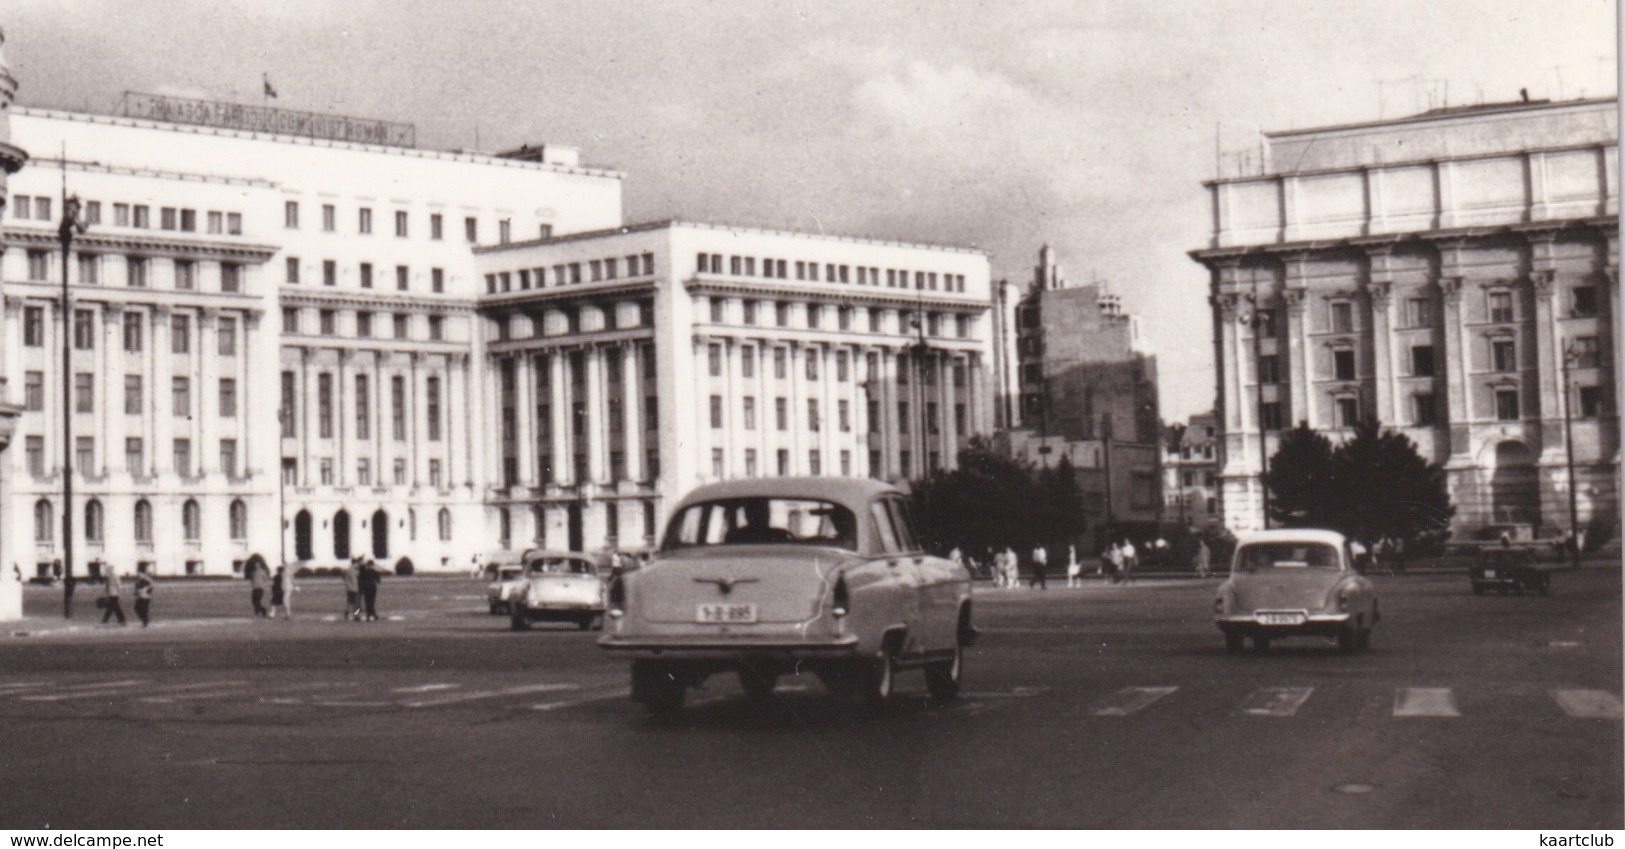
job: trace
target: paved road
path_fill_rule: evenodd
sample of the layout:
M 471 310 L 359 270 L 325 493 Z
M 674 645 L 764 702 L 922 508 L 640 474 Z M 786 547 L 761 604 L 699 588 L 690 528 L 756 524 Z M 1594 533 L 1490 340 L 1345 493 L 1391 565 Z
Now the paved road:
M 93 626 L 85 604 L 73 629 L 0 640 L 0 827 L 362 827 L 1011 827 L 1622 828 L 1621 585 L 1615 569 L 1558 573 L 1552 597 L 1473 597 L 1458 576 L 1377 577 L 1385 617 L 1370 653 L 1346 657 L 1318 640 L 1283 641 L 1267 654 L 1227 655 L 1208 618 L 1214 581 L 1156 581 L 1121 587 L 980 592 L 975 603 L 985 638 L 968 657 L 967 694 L 952 706 L 930 706 L 916 674 L 898 708 L 880 715 L 828 698 L 814 681 L 784 680 L 772 710 L 754 709 L 731 680 L 714 679 L 678 717 L 652 718 L 626 700 L 626 665 L 600 656 L 591 635 L 566 629 L 514 633 L 483 611 L 482 585 L 463 579 L 388 580 L 380 607 L 395 620 L 366 624 L 335 621 L 341 590 L 335 581 L 306 581 L 292 623 L 248 620 L 242 584 L 165 585 L 156 606 L 161 620 L 149 629 Z M 29 612 L 59 610 L 59 595 L 31 587 Z

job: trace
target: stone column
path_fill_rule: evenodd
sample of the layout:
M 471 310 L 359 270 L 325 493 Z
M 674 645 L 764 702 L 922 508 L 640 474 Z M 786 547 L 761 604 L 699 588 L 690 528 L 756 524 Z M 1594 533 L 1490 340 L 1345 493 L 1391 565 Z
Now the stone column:
M 98 353 L 98 369 L 100 373 L 97 377 L 100 398 L 97 408 L 97 450 L 101 459 L 99 466 L 102 474 L 124 469 L 123 437 L 125 430 L 125 413 L 123 407 L 123 387 L 126 370 L 113 366 L 114 358 L 112 351 L 116 343 L 122 351 L 122 332 L 123 304 L 111 302 L 103 305 L 103 342 Z
M 316 438 L 315 417 L 317 378 L 312 372 L 311 349 L 306 346 L 299 346 L 298 351 L 300 362 L 299 376 L 300 394 L 299 416 L 300 420 L 296 446 L 299 453 L 298 464 L 298 485 L 307 488 L 312 486 L 312 446 Z
M 173 356 L 170 335 L 172 311 L 166 304 L 152 309 L 152 349 L 146 390 L 149 394 L 151 415 L 147 452 L 154 476 L 166 471 L 174 473 L 172 443 L 174 435 L 171 383 L 174 368 L 161 368 L 160 363 L 169 363 Z
M 607 441 L 605 407 L 606 398 L 605 373 L 602 348 L 595 346 L 588 348 L 586 363 L 587 417 L 585 432 L 587 443 L 589 480 L 595 484 L 605 480 L 607 463 Z
M 198 313 L 198 343 L 193 353 L 198 395 L 194 402 L 198 415 L 194 441 L 195 467 L 198 477 L 205 478 L 219 470 L 218 445 L 219 434 L 225 423 L 220 415 L 220 375 L 218 351 L 218 312 L 212 309 L 201 309 Z
M 1537 265 L 1530 275 L 1534 298 L 1535 314 L 1534 321 L 1535 355 L 1538 391 L 1536 395 L 1537 414 L 1542 426 L 1541 441 L 1543 452 L 1555 461 L 1562 457 L 1563 439 L 1563 395 L 1569 390 L 1563 386 L 1562 369 L 1565 352 L 1557 321 L 1554 303 L 1557 290 L 1555 269 L 1541 268 Z M 1520 378 L 1520 388 L 1528 385 Z M 1524 402 L 1525 411 L 1530 406 Z
M 538 486 L 539 482 L 537 478 L 536 437 L 538 426 L 535 413 L 535 379 L 534 362 L 530 353 L 523 352 L 515 355 L 515 397 L 513 401 L 515 409 L 515 455 L 518 468 L 517 482 L 522 486 Z
M 637 345 L 630 341 L 621 343 L 623 430 L 623 448 L 627 478 L 634 482 L 640 482 L 646 479 L 642 436 L 643 432 L 642 397 Z M 642 518 L 639 514 L 638 519 L 640 537 Z
M 1441 362 L 1446 371 L 1447 413 L 1449 428 L 1450 449 L 1453 459 L 1468 463 L 1471 448 L 1468 428 L 1470 416 L 1467 380 L 1470 371 L 1469 362 L 1468 336 L 1464 324 L 1461 289 L 1463 280 L 1460 276 L 1442 276 L 1437 279 L 1443 302 L 1443 330 L 1441 337 L 1444 343 Z
M 1285 304 L 1288 336 L 1286 366 L 1289 377 L 1288 404 L 1285 411 L 1290 418 L 1282 424 L 1293 428 L 1300 422 L 1309 420 L 1311 414 L 1309 390 L 1312 376 L 1311 346 L 1307 321 L 1307 288 L 1300 286 L 1290 286 L 1283 291 L 1283 300 Z
M 550 359 L 550 383 L 552 414 L 552 436 L 554 460 L 554 479 L 560 486 L 576 483 L 574 461 L 571 449 L 572 434 L 571 430 L 573 419 L 567 388 L 570 375 L 568 368 L 569 351 L 555 348 Z
M 1394 390 L 1396 385 L 1393 360 L 1391 297 L 1392 291 L 1392 280 L 1386 277 L 1377 279 L 1375 270 L 1367 288 L 1371 306 L 1374 373 L 1374 390 L 1377 419 L 1391 426 L 1399 424 L 1396 414 Z

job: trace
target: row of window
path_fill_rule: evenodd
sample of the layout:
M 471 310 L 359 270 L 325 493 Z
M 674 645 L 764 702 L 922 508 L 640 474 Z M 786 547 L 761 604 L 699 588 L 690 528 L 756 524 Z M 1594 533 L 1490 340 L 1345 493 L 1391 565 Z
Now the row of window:
M 546 532 L 546 507 L 537 503 L 531 507 L 534 547 L 545 548 L 548 543 Z M 604 514 L 607 539 L 611 545 L 621 537 L 620 513 L 615 502 L 608 502 Z M 511 547 L 514 534 L 513 512 L 508 508 L 502 508 L 498 510 L 499 526 L 499 542 L 505 547 Z M 656 531 L 656 509 L 653 501 L 640 501 L 642 517 L 642 532 L 645 539 L 653 541 Z M 578 512 L 579 508 L 573 505 L 566 510 Z
M 412 337 L 412 315 L 405 313 L 391 313 L 379 314 L 368 311 L 356 311 L 353 316 L 355 338 L 382 338 L 382 329 L 376 325 L 381 324 L 385 316 L 389 318 L 390 338 L 409 341 Z M 324 336 L 338 336 L 338 310 L 320 309 L 317 314 L 317 334 Z M 285 307 L 282 311 L 282 334 L 295 335 L 302 333 L 301 308 Z M 445 318 L 440 315 L 428 315 L 427 319 L 428 341 L 445 341 Z
M 94 374 L 90 372 L 74 373 L 72 400 L 73 412 L 87 414 L 94 413 Z M 172 414 L 178 418 L 190 418 L 197 412 L 192 405 L 191 378 L 186 376 L 172 376 Z M 24 410 L 36 412 L 44 410 L 45 399 L 44 372 L 32 370 L 24 372 Z M 139 416 L 145 412 L 143 375 L 127 373 L 124 380 L 124 413 Z M 238 381 L 234 378 L 218 378 L 218 415 L 227 418 L 237 417 L 238 408 Z
M 625 451 L 612 449 L 608 454 L 608 468 L 604 470 L 606 479 L 602 482 L 611 484 L 623 481 L 634 481 L 627 467 Z M 540 484 L 563 483 L 563 479 L 558 473 L 564 470 L 554 466 L 554 454 L 545 452 L 538 455 L 536 462 Z M 650 445 L 645 448 L 643 474 L 636 478 L 635 482 L 644 482 L 657 479 L 660 474 L 660 455 L 657 446 Z M 579 482 L 592 480 L 589 456 L 583 451 L 577 451 L 572 458 L 573 480 Z M 519 485 L 519 474 L 518 459 L 511 454 L 503 458 L 503 486 L 512 487 Z
M 284 210 L 284 225 L 286 229 L 299 229 L 301 225 L 301 203 L 295 200 L 286 200 Z M 358 207 L 356 211 L 357 234 L 368 235 L 374 232 L 374 210 L 369 207 Z M 336 205 L 323 203 L 321 207 L 321 231 L 326 232 L 338 232 L 338 213 Z M 397 238 L 410 238 L 410 214 L 404 210 L 395 210 L 393 214 L 394 233 Z M 440 213 L 430 213 L 429 218 L 429 239 L 438 241 L 444 239 L 444 216 Z M 464 235 L 467 243 L 477 243 L 479 239 L 479 222 L 476 216 L 467 216 L 464 220 Z M 512 240 L 511 218 L 498 220 L 498 242 L 505 245 Z M 540 224 L 539 237 L 546 238 L 551 236 L 552 228 L 550 224 Z
M 12 198 L 13 218 L 27 220 L 52 221 L 52 197 L 17 195 Z M 159 230 L 189 232 L 198 232 L 198 210 L 187 208 L 159 207 Z M 151 229 L 150 206 L 141 204 L 113 203 L 113 226 L 141 229 Z M 241 213 L 215 210 L 209 210 L 204 213 L 207 234 L 242 235 L 243 229 Z M 81 210 L 86 225 L 95 226 L 103 223 L 102 201 L 91 200 L 83 202 Z
M 1435 426 L 1441 422 L 1437 398 L 1432 392 L 1418 392 L 1411 396 L 1409 424 L 1413 426 Z M 1495 419 L 1499 421 L 1517 421 L 1523 418 L 1520 391 L 1514 386 L 1495 386 L 1493 392 Z M 1583 419 L 1595 419 L 1605 414 L 1606 396 L 1604 388 L 1599 386 L 1579 386 L 1577 390 L 1578 405 L 1574 415 Z M 1353 428 L 1360 420 L 1360 406 L 1358 398 L 1348 394 L 1332 395 L 1333 427 Z M 1284 426 L 1283 404 L 1278 401 L 1267 401 L 1260 405 L 1259 412 L 1262 427 L 1266 430 L 1281 430 Z
M 85 541 L 93 543 L 105 543 L 105 511 L 99 500 L 91 499 L 84 505 L 82 526 Z M 49 544 L 55 542 L 55 510 L 50 499 L 40 499 L 34 506 L 35 539 L 37 543 Z M 149 544 L 154 541 L 154 510 L 150 502 L 144 498 L 137 501 L 133 509 L 135 542 Z M 202 508 L 195 499 L 188 499 L 181 506 L 181 525 L 183 539 L 190 542 L 201 540 Z M 248 507 L 241 499 L 234 499 L 228 507 L 228 532 L 232 540 L 246 540 L 248 533 Z
M 773 378 L 782 380 L 788 377 L 791 359 L 797 355 L 788 348 L 774 346 L 772 350 Z M 756 377 L 756 345 L 741 345 L 739 358 L 741 377 L 747 379 Z M 714 343 L 708 346 L 707 357 L 708 374 L 713 377 L 723 377 L 723 345 Z M 910 381 L 912 353 L 897 352 L 894 372 L 898 385 L 908 385 Z M 848 350 L 835 350 L 835 378 L 837 382 L 847 382 L 850 376 L 852 359 Z M 821 358 L 816 350 L 809 350 L 803 360 L 805 377 L 809 381 L 819 381 Z M 870 351 L 864 355 L 865 380 L 872 381 L 879 379 L 881 352 Z M 932 359 L 924 359 L 917 364 L 921 382 L 927 386 L 936 384 L 938 368 Z M 967 387 L 968 369 L 964 363 L 955 363 L 947 371 L 951 372 L 952 385 L 957 388 Z
M 911 271 L 902 269 L 886 268 L 883 276 L 880 267 L 856 266 L 855 276 L 851 265 L 824 263 L 822 282 L 849 283 L 855 281 L 859 285 L 880 286 L 883 278 L 885 287 L 908 289 Z M 753 277 L 757 276 L 758 262 L 756 257 L 730 255 L 724 272 L 723 256 L 719 254 L 698 253 L 696 260 L 697 273 Z M 966 278 L 963 274 L 913 271 L 914 290 L 926 291 L 966 292 Z M 773 279 L 791 279 L 791 261 L 775 258 L 760 258 L 761 277 Z M 793 266 L 794 280 L 820 282 L 820 263 L 813 261 L 794 261 Z
M 1510 373 L 1520 370 L 1516 342 L 1509 338 L 1490 339 L 1491 372 Z M 1601 366 L 1602 356 L 1599 339 L 1594 336 L 1574 337 L 1569 350 L 1574 368 L 1597 368 Z M 1432 377 L 1437 372 L 1433 345 L 1415 345 L 1410 348 L 1410 377 Z M 1333 380 L 1357 380 L 1356 351 L 1351 347 L 1341 347 L 1333 350 Z M 1281 382 L 1282 371 L 1278 354 L 1258 356 L 1258 380 L 1264 384 L 1277 384 Z
M 637 301 L 637 312 L 633 324 L 623 324 L 617 304 L 613 303 L 600 305 L 597 310 L 601 325 L 596 330 L 609 331 L 639 327 L 654 327 L 654 309 L 652 300 Z M 586 327 L 581 309 L 574 306 L 564 306 L 553 310 L 563 317 L 564 334 L 573 335 L 582 333 Z M 510 341 L 520 337 L 514 332 L 517 315 L 510 314 L 491 317 L 490 321 L 495 325 L 498 341 Z M 530 319 L 533 330 L 532 338 L 539 338 L 543 335 L 541 318 L 531 314 Z
M 25 461 L 28 474 L 37 479 L 45 479 L 57 470 L 47 467 L 44 436 L 30 435 L 25 438 Z M 94 437 L 80 436 L 74 439 L 74 469 L 86 479 L 98 476 Z M 140 437 L 126 437 L 125 442 L 125 469 L 136 478 L 148 478 L 147 469 L 146 441 Z M 195 477 L 193 465 L 193 444 L 190 438 L 181 437 L 172 440 L 172 469 L 176 475 L 186 479 Z M 219 471 L 231 478 L 239 477 L 239 456 L 237 439 L 219 439 Z
M 650 277 L 655 275 L 655 260 L 652 252 L 620 257 L 614 257 L 556 264 L 549 268 L 539 267 L 485 274 L 487 294 L 493 294 L 620 279 L 623 271 L 626 278 Z
M 1510 290 L 1492 289 L 1484 292 L 1484 316 L 1488 323 L 1514 323 L 1518 321 L 1515 296 Z M 1439 319 L 1434 298 L 1429 295 L 1405 299 L 1401 318 L 1404 328 L 1432 328 Z M 1581 285 L 1568 288 L 1569 304 L 1568 316 L 1577 318 L 1598 316 L 1600 307 L 1597 287 L 1590 285 Z M 1329 302 L 1327 332 L 1348 333 L 1357 330 L 1354 304 L 1346 299 Z M 1259 309 L 1254 318 L 1260 336 L 1271 337 L 1281 335 L 1275 309 Z
M 287 284 L 298 285 L 302 282 L 301 258 L 290 256 L 285 259 L 285 280 Z M 358 264 L 358 281 L 361 289 L 374 289 L 376 276 L 374 263 L 363 262 Z M 322 284 L 327 287 L 336 287 L 338 283 L 338 266 L 336 260 L 322 260 Z M 397 264 L 394 268 L 395 290 L 400 291 L 410 291 L 411 271 L 409 266 Z M 430 271 L 430 292 L 438 294 L 445 292 L 445 274 L 443 268 L 433 267 Z
M 363 487 L 387 486 L 381 468 L 376 483 L 373 478 L 373 466 L 370 458 L 361 458 L 356 461 L 354 485 Z M 322 486 L 336 486 L 335 463 L 333 457 L 318 457 L 316 461 L 317 483 Z M 414 485 L 409 479 L 408 464 L 406 458 L 394 458 L 392 466 L 392 477 L 390 481 L 393 485 L 402 487 Z M 429 486 L 438 490 L 445 488 L 445 477 L 442 462 L 437 457 L 427 460 Z M 286 457 L 282 461 L 283 482 L 287 486 L 300 486 L 298 458 Z
M 323 371 L 316 374 L 316 415 L 317 437 L 324 439 L 334 438 L 335 391 L 340 388 L 333 373 Z M 284 370 L 281 374 L 279 416 L 282 437 L 286 439 L 296 438 L 298 434 L 300 388 L 297 373 Z M 358 374 L 353 376 L 354 395 L 349 396 L 356 421 L 351 434 L 356 439 L 371 439 L 372 419 L 371 375 Z M 404 442 L 408 437 L 408 407 L 406 377 L 400 375 L 390 375 L 388 391 L 392 439 Z M 444 422 L 443 411 L 442 379 L 438 376 L 428 376 L 423 383 L 426 436 L 429 441 L 440 441 Z
M 91 309 L 75 309 L 72 326 L 72 345 L 75 350 L 86 351 L 94 350 L 96 335 L 96 311 Z M 134 353 L 143 351 L 145 346 L 144 330 L 148 313 L 140 311 L 126 311 L 122 316 L 123 351 Z M 193 316 L 185 313 L 175 313 L 170 316 L 170 352 L 176 354 L 187 354 L 191 352 Z M 237 319 L 231 316 L 218 316 L 215 321 L 216 349 L 220 356 L 235 356 L 238 348 Z M 24 307 L 23 324 L 24 346 L 29 347 L 43 347 L 45 343 L 44 307 Z
M 742 396 L 741 423 L 745 430 L 755 430 L 757 426 L 757 397 L 750 395 Z M 711 429 L 723 429 L 725 400 L 721 395 L 710 395 L 709 400 L 709 420 Z M 782 396 L 774 397 L 774 418 L 776 430 L 789 431 L 789 400 Z M 821 431 L 823 421 L 819 399 L 806 399 L 807 430 L 815 432 Z M 940 433 L 939 403 L 927 402 L 924 406 L 926 432 L 933 435 Z M 910 433 L 912 420 L 910 402 L 900 400 L 897 404 L 897 431 L 903 434 Z M 840 432 L 851 432 L 850 403 L 847 399 L 837 401 L 836 424 Z M 867 401 L 869 433 L 876 434 L 880 429 L 880 401 Z M 965 403 L 954 403 L 953 408 L 956 433 L 966 433 L 967 409 Z
M 834 474 L 844 477 L 853 476 L 851 451 L 843 449 L 838 452 L 838 467 L 826 472 L 823 463 L 823 452 L 819 449 L 808 449 L 805 473 L 814 476 Z M 941 454 L 937 450 L 926 453 L 927 466 L 926 470 L 914 470 L 914 454 L 908 450 L 901 450 L 898 455 L 899 472 L 906 476 L 914 476 L 922 471 L 933 472 L 941 469 Z M 756 449 L 748 448 L 743 451 L 742 473 L 744 477 L 757 477 L 763 474 Z M 787 449 L 776 449 L 774 456 L 774 475 L 787 476 L 795 473 L 791 465 L 791 452 Z M 711 477 L 719 479 L 726 477 L 726 453 L 724 448 L 713 448 L 711 459 Z M 869 451 L 869 476 L 881 479 L 885 475 L 881 453 L 878 449 Z
M 945 337 L 949 321 L 957 338 L 968 338 L 971 334 L 972 317 L 967 314 L 945 314 L 926 311 L 923 328 L 918 313 L 903 309 L 899 314 L 899 332 L 917 336 L 923 329 L 924 335 L 932 337 Z M 804 306 L 805 328 L 810 329 L 821 329 L 828 306 L 810 303 Z M 728 315 L 728 298 L 712 297 L 709 302 L 710 320 L 714 325 L 726 323 Z M 770 302 L 776 327 L 789 327 L 791 323 L 792 303 L 778 301 Z M 758 326 L 760 309 L 764 302 L 745 299 L 742 303 L 742 323 L 749 326 Z M 842 305 L 834 308 L 837 331 L 852 331 L 854 307 Z M 885 309 L 871 306 L 866 312 L 868 333 L 882 333 Z
M 173 289 L 180 291 L 198 291 L 201 277 L 199 263 L 193 260 L 177 259 L 170 263 Z M 144 256 L 128 255 L 123 257 L 126 286 L 130 288 L 150 288 L 153 259 Z M 86 252 L 76 253 L 77 283 L 83 285 L 100 285 L 103 277 L 101 270 L 106 255 Z M 52 278 L 54 252 L 30 248 L 27 252 L 27 279 L 34 282 L 50 282 Z M 219 266 L 219 291 L 228 294 L 241 293 L 243 284 L 243 268 L 239 263 L 221 262 Z

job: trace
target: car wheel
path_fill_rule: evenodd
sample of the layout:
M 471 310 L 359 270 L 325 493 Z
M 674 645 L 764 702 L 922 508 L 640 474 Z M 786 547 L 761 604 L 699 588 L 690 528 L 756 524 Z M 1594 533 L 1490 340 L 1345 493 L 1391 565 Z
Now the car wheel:
M 747 667 L 738 671 L 738 677 L 742 688 L 750 700 L 756 702 L 767 702 L 773 699 L 778 677 L 775 673 L 765 673 L 755 668 Z
M 1261 636 L 1254 636 L 1252 639 L 1254 650 L 1260 653 L 1268 652 L 1270 647 L 1271 641 L 1269 637 Z
M 518 613 L 510 614 L 510 626 L 512 631 L 525 631 L 530 629 L 530 623 L 526 617 Z
M 1351 623 L 1339 630 L 1336 637 L 1339 650 L 1345 653 L 1352 653 L 1358 649 L 1358 628 Z
M 1234 632 L 1224 632 L 1225 650 L 1230 653 L 1237 653 L 1242 651 L 1245 645 L 1245 638 L 1242 634 Z
M 1356 636 L 1356 649 L 1362 651 L 1366 651 L 1370 649 L 1373 629 L 1370 627 L 1366 627 L 1359 630 Z
M 652 712 L 658 714 L 672 713 L 681 708 L 687 687 L 684 681 L 667 668 L 646 662 L 634 662 L 631 674 L 632 700 L 643 704 Z
M 957 697 L 961 688 L 963 661 L 962 646 L 956 642 L 952 660 L 927 667 L 925 671 L 927 687 L 932 699 L 941 702 L 951 701 Z

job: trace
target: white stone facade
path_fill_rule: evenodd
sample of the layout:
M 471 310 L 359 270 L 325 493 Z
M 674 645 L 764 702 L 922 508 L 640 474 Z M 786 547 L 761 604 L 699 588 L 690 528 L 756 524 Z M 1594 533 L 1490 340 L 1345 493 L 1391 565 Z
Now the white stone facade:
M 1210 269 L 1222 439 L 1221 505 L 1226 526 L 1238 530 L 1261 526 L 1260 458 L 1275 450 L 1278 432 L 1301 421 L 1340 440 L 1356 419 L 1372 416 L 1414 439 L 1424 457 L 1446 466 L 1458 535 L 1486 525 L 1516 523 L 1554 531 L 1568 527 L 1566 407 L 1571 414 L 1580 526 L 1604 523 L 1617 534 L 1619 437 L 1617 397 L 1618 239 L 1617 101 L 1607 100 L 1505 104 L 1444 110 L 1392 121 L 1266 135 L 1267 163 L 1260 173 L 1208 182 L 1214 218 L 1210 245 L 1191 254 Z

